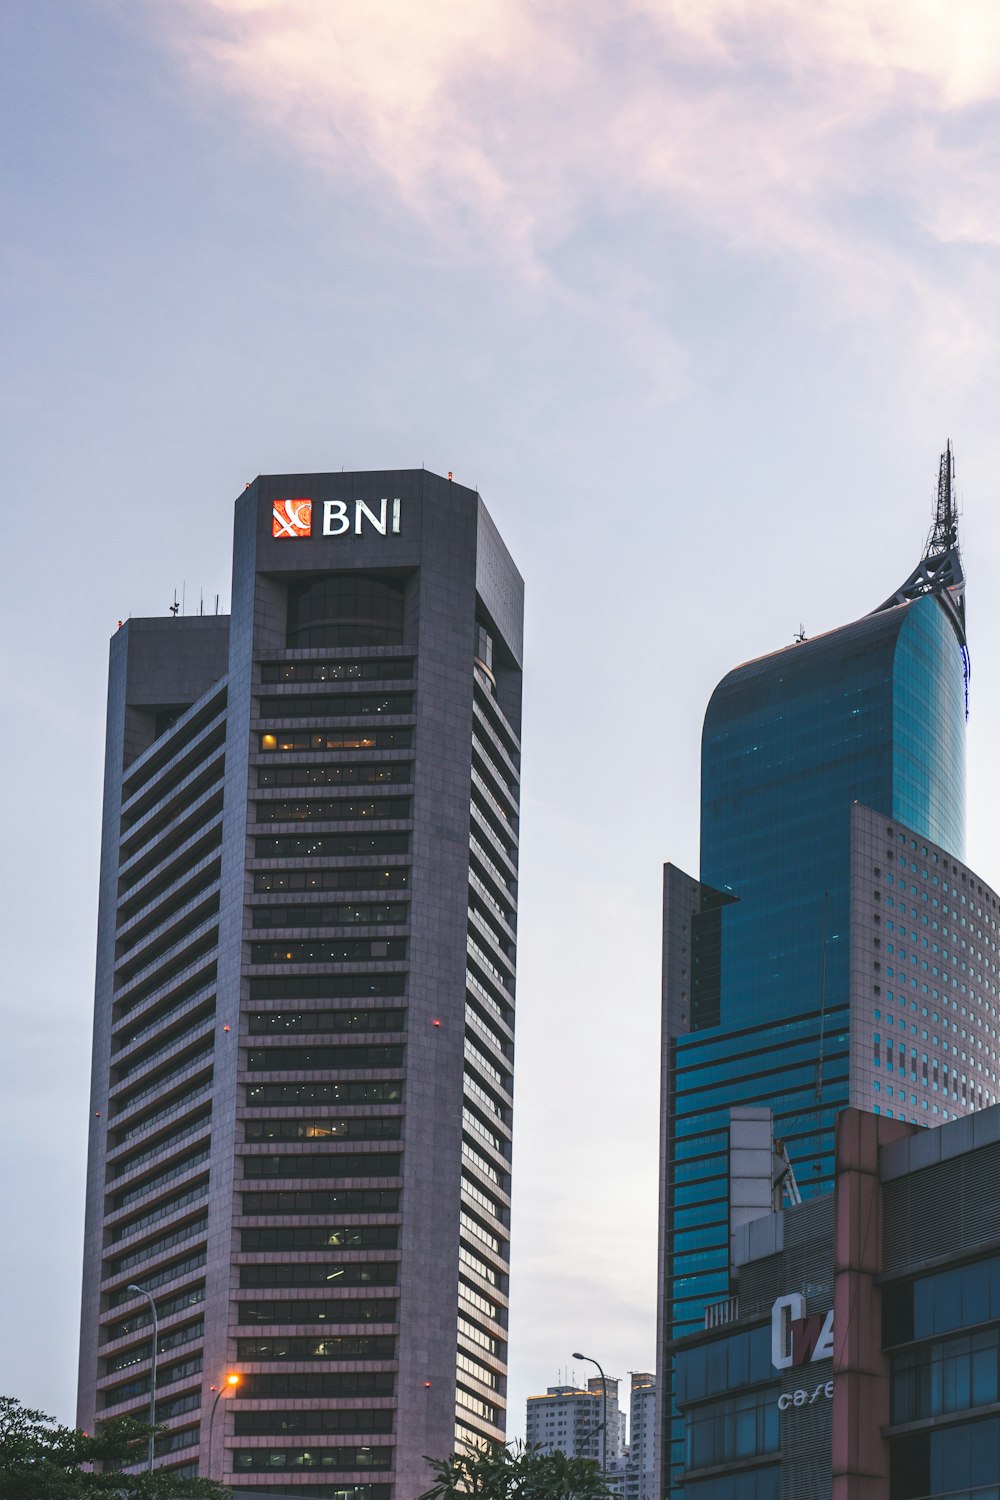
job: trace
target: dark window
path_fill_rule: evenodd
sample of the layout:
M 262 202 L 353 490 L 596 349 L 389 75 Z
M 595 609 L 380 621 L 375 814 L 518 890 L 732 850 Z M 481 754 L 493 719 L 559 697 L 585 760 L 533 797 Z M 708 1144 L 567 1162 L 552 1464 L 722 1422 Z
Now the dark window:
M 238 1321 L 244 1324 L 275 1324 L 279 1325 L 317 1322 L 360 1323 L 370 1322 L 383 1323 L 394 1323 L 398 1313 L 396 1300 L 372 1300 L 306 1301 L 295 1299 L 275 1302 L 239 1302 Z M 361 1428 L 362 1431 L 389 1430 L 374 1428 Z
M 339 1360 L 394 1358 L 395 1338 L 385 1335 L 335 1335 L 318 1337 L 283 1337 L 241 1338 L 237 1340 L 237 1359 L 252 1361 L 328 1359 Z
M 355 1372 L 257 1373 L 247 1373 L 241 1382 L 240 1393 L 243 1398 L 267 1399 L 356 1396 L 392 1396 L 394 1392 L 394 1375 L 388 1372 Z
M 904 1423 L 994 1403 L 1000 1398 L 1000 1328 L 994 1327 L 901 1352 L 892 1356 L 892 1423 Z
M 398 1081 L 377 1081 L 379 1082 L 253 1084 L 246 1088 L 246 1101 L 249 1105 L 362 1104 L 392 1102 L 399 1102 L 402 1097 L 402 1083 Z
M 400 1117 L 384 1118 L 353 1117 L 327 1120 L 303 1120 L 289 1119 L 267 1120 L 247 1120 L 245 1127 L 245 1141 L 250 1142 L 308 1140 L 312 1142 L 348 1138 L 354 1140 L 396 1139 L 400 1136 L 402 1121 Z
M 253 925 L 256 929 L 271 927 L 302 927 L 313 928 L 342 925 L 404 925 L 408 919 L 408 902 L 384 902 L 380 903 L 354 903 L 271 906 L 253 908 Z
M 241 1250 L 245 1252 L 263 1251 L 322 1250 L 332 1248 L 369 1249 L 374 1248 L 397 1249 L 399 1232 L 398 1226 L 378 1225 L 338 1225 L 334 1226 L 299 1226 L 244 1229 L 241 1234 Z
M 254 874 L 254 891 L 260 893 L 387 888 L 405 888 L 409 882 L 409 870 L 406 866 L 386 869 L 369 868 L 363 869 L 302 870 L 258 872 Z
M 321 1287 L 328 1291 L 333 1287 L 338 1288 L 356 1286 L 396 1286 L 399 1267 L 394 1261 L 369 1263 L 319 1264 L 269 1264 L 240 1267 L 240 1288 L 268 1288 Z M 340 1357 L 370 1357 L 344 1355 Z
M 341 799 L 333 800 L 319 798 L 299 801 L 282 800 L 255 804 L 256 822 L 318 821 L 333 822 L 361 819 L 407 819 L 410 814 L 410 802 L 408 798 L 382 798 L 358 800 Z
M 398 854 L 409 853 L 409 834 L 405 832 L 372 833 L 359 831 L 355 833 L 270 836 L 259 836 L 254 841 L 255 858 L 262 859 L 278 857 L 309 858 Z
M 993 1418 L 945 1427 L 893 1440 L 891 1448 L 891 1500 L 915 1500 L 919 1497 L 938 1495 L 966 1496 L 970 1493 L 987 1497 L 991 1491 L 981 1487 L 995 1487 L 998 1479 L 998 1455 L 1000 1451 L 1000 1418 Z
M 407 943 L 405 938 L 353 939 L 344 938 L 332 940 L 285 940 L 274 942 L 256 941 L 251 944 L 251 964 L 275 964 L 288 962 L 312 964 L 375 961 L 400 961 L 405 959 Z
M 352 718 L 385 715 L 407 715 L 413 713 L 413 695 L 409 693 L 371 693 L 317 694 L 304 696 L 270 697 L 261 699 L 259 718 L 267 720 L 283 720 L 306 717 L 319 719 L 334 718 Z M 263 749 L 273 748 L 262 744 Z M 279 743 L 283 737 L 278 734 Z
M 346 1433 L 391 1433 L 394 1413 L 389 1409 L 236 1412 L 234 1432 L 236 1436 L 264 1435 Z
M 399 1192 L 393 1189 L 330 1189 L 326 1190 L 302 1190 L 246 1192 L 242 1195 L 244 1215 L 251 1216 L 290 1214 L 374 1212 L 398 1212 Z
M 403 645 L 404 584 L 355 572 L 347 574 L 327 574 L 289 584 L 287 599 L 287 646 L 294 649 L 310 649 L 326 647 L 390 646 Z
M 411 658 L 388 657 L 359 662 L 341 661 L 297 661 L 264 663 L 261 668 L 261 681 L 266 684 L 299 681 L 321 681 L 404 680 L 412 677 L 414 664 Z
M 353 1068 L 401 1068 L 403 1063 L 404 1048 L 400 1046 L 320 1046 L 311 1047 L 249 1049 L 247 1063 L 248 1069 L 257 1071 L 322 1070 Z
M 688 1468 L 702 1468 L 779 1451 L 779 1415 L 774 1389 L 768 1389 L 719 1401 L 708 1402 L 685 1413 L 686 1463 Z
M 321 975 L 251 979 L 250 985 L 250 1001 L 281 1000 L 301 1001 L 378 996 L 398 997 L 404 994 L 406 975 L 398 973 L 377 974 Z
M 344 1447 L 276 1448 L 270 1445 L 264 1449 L 233 1450 L 233 1470 L 238 1473 L 246 1471 L 265 1472 L 298 1470 L 329 1470 L 388 1469 L 392 1467 L 393 1449 L 377 1447 Z
M 327 1010 L 284 1012 L 260 1012 L 250 1015 L 249 1032 L 254 1035 L 297 1033 L 399 1031 L 404 1029 L 404 1012 L 398 1009 L 386 1010 L 351 1010 L 333 1011 Z
M 336 786 L 348 784 L 378 785 L 383 784 L 409 784 L 412 780 L 412 762 L 385 764 L 360 763 L 345 765 L 268 766 L 258 768 L 258 787 L 319 786 Z
M 398 1153 L 373 1152 L 369 1153 L 329 1151 L 322 1154 L 308 1153 L 285 1155 L 270 1152 L 265 1155 L 244 1157 L 244 1178 L 276 1177 L 299 1178 L 326 1177 L 367 1177 L 399 1175 L 401 1158 Z
M 259 739 L 259 749 L 264 752 L 295 752 L 386 749 L 409 749 L 412 744 L 412 728 L 378 729 L 366 727 L 365 731 L 344 729 L 332 730 L 316 730 L 288 729 L 277 732 L 261 732 Z

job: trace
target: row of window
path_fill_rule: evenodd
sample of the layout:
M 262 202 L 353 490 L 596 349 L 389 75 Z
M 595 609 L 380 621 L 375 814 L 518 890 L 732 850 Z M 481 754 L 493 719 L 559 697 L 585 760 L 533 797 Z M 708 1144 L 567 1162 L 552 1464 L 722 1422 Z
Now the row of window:
M 280 800 L 255 803 L 254 816 L 258 823 L 271 822 L 312 821 L 336 822 L 367 818 L 404 820 L 410 816 L 410 798 L 380 798 L 360 800 L 334 800 L 318 798 L 304 801 Z
M 243 1164 L 244 1178 L 284 1177 L 299 1179 L 318 1177 L 397 1177 L 401 1170 L 401 1156 L 397 1153 L 328 1152 L 323 1154 L 306 1153 L 293 1155 L 271 1154 L 244 1157 Z
M 398 1226 L 373 1224 L 369 1225 L 307 1226 L 273 1227 L 246 1229 L 241 1232 L 240 1248 L 244 1252 L 269 1251 L 307 1251 L 333 1248 L 348 1249 L 397 1249 L 399 1232 Z
M 255 978 L 250 981 L 250 1001 L 352 999 L 374 996 L 398 997 L 404 995 L 406 975 L 400 973 L 354 974 L 288 976 Z
M 361 730 L 305 730 L 295 729 L 261 733 L 259 737 L 259 750 L 266 753 L 285 752 L 383 750 L 412 748 L 413 730 L 408 728 Z
M 336 1335 L 318 1338 L 290 1336 L 286 1337 L 237 1338 L 237 1358 L 241 1361 L 306 1360 L 318 1359 L 341 1360 L 366 1359 L 389 1359 L 394 1358 L 396 1339 L 388 1335 Z
M 990 1404 L 1000 1399 L 1000 1328 L 994 1327 L 897 1353 L 892 1356 L 892 1423 L 905 1423 Z
M 149 1325 L 151 1321 L 151 1312 L 148 1305 L 145 1301 L 138 1310 L 121 1320 L 103 1325 L 101 1330 L 102 1342 L 108 1342 L 124 1337 Z M 173 1315 L 204 1302 L 205 1288 L 203 1282 L 170 1298 L 157 1302 L 157 1315 L 161 1323 Z
M 245 1141 L 250 1142 L 275 1141 L 361 1139 L 367 1140 L 384 1139 L 399 1139 L 403 1120 L 397 1116 L 388 1118 L 355 1117 L 344 1119 L 324 1121 L 287 1119 L 269 1120 L 247 1120 L 245 1126 Z
M 402 1068 L 405 1050 L 403 1046 L 379 1045 L 288 1047 L 283 1048 L 249 1049 L 247 1056 L 247 1066 L 252 1071 L 331 1071 L 337 1069 L 357 1069 Z
M 258 871 L 254 875 L 254 892 L 259 893 L 340 890 L 357 890 L 373 888 L 395 889 L 404 888 L 409 884 L 409 870 L 406 866 L 383 869 L 365 868 L 313 870 Z
M 359 833 L 314 835 L 259 836 L 254 840 L 255 857 L 259 859 L 282 858 L 318 858 L 374 855 L 407 854 L 409 850 L 409 834 L 405 832 Z
M 414 664 L 412 658 L 386 657 L 361 661 L 304 661 L 266 662 L 261 665 L 261 680 L 263 684 L 300 681 L 311 682 L 321 681 L 402 680 L 412 677 Z
M 327 1448 L 270 1448 L 232 1451 L 233 1472 L 255 1471 L 260 1472 L 299 1470 L 338 1470 L 347 1472 L 360 1469 L 390 1469 L 393 1463 L 393 1452 L 392 1448 L 350 1447 L 339 1446 Z
M 300 927 L 315 928 L 339 925 L 403 925 L 408 921 L 409 903 L 396 901 L 381 903 L 353 903 L 270 906 L 255 907 L 252 911 L 252 924 L 255 929 L 270 927 Z
M 276 1012 L 256 1012 L 249 1016 L 249 1031 L 251 1035 L 271 1034 L 306 1033 L 397 1032 L 405 1029 L 405 1011 L 394 1008 L 390 1009 Z
M 395 1377 L 391 1372 L 299 1372 L 295 1373 L 275 1372 L 271 1373 L 251 1372 L 244 1374 L 239 1389 L 240 1397 L 248 1399 L 266 1399 L 369 1396 L 374 1397 L 390 1397 L 394 1395 Z
M 393 1430 L 394 1411 L 385 1408 L 320 1410 L 236 1411 L 234 1418 L 234 1435 L 239 1436 L 258 1436 L 291 1434 L 362 1433 L 387 1433 Z
M 723 1464 L 741 1458 L 752 1458 L 779 1451 L 779 1414 L 775 1388 L 771 1388 L 697 1406 L 685 1413 L 684 1425 L 686 1447 L 685 1460 L 687 1468 L 698 1469 Z
M 321 694 L 299 697 L 263 697 L 260 702 L 260 715 L 261 719 L 278 720 L 306 717 L 315 718 L 350 718 L 375 715 L 407 715 L 413 712 L 413 693 L 390 693 Z
M 266 766 L 258 769 L 257 787 L 291 787 L 336 786 L 348 784 L 374 785 L 395 784 L 407 785 L 412 782 L 412 762 L 383 764 L 362 762 L 344 765 Z
M 888 1346 L 929 1338 L 935 1335 L 1000 1319 L 1000 1256 L 993 1256 L 963 1266 L 950 1268 L 900 1284 L 886 1287 L 883 1293 L 883 1342 Z
M 349 1262 L 342 1264 L 286 1264 L 278 1263 L 244 1266 L 240 1268 L 240 1288 L 245 1289 L 271 1289 L 320 1286 L 330 1291 L 331 1287 L 364 1286 L 395 1286 L 398 1278 L 398 1265 L 394 1262 L 354 1263 Z
M 250 1217 L 292 1214 L 349 1213 L 364 1212 L 397 1213 L 399 1205 L 399 1193 L 397 1189 L 372 1188 L 364 1189 L 287 1190 L 254 1192 L 243 1192 L 242 1197 L 243 1214 Z
M 247 1105 L 299 1105 L 328 1104 L 347 1105 L 401 1102 L 403 1087 L 400 1081 L 378 1081 L 374 1082 L 272 1083 L 249 1085 L 246 1090 Z
M 307 1301 L 297 1300 L 270 1302 L 242 1302 L 238 1304 L 238 1321 L 242 1324 L 274 1324 L 281 1325 L 327 1321 L 353 1324 L 366 1322 L 391 1323 L 397 1320 L 397 1305 L 395 1300 L 344 1300 L 335 1301 Z M 380 1430 L 363 1428 L 359 1430 Z

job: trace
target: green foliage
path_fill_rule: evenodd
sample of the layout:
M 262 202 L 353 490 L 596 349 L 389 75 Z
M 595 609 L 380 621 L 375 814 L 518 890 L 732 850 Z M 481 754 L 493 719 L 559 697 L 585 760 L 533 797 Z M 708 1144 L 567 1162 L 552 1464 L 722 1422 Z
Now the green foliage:
M 142 1463 L 146 1459 L 150 1429 L 148 1424 L 126 1416 L 99 1423 L 95 1435 L 59 1425 L 42 1412 L 23 1407 L 14 1397 L 0 1397 L 0 1495 L 3 1500 L 87 1500 L 94 1496 L 128 1500 L 228 1500 L 229 1490 L 209 1480 L 175 1478 L 163 1469 L 127 1475 L 118 1471 L 118 1465 Z
M 499 1445 L 487 1446 L 466 1454 L 456 1454 L 445 1460 L 430 1460 L 436 1481 L 418 1500 L 461 1500 L 467 1496 L 479 1496 L 483 1500 L 606 1500 L 610 1495 L 596 1463 L 590 1459 L 570 1458 L 560 1452 L 550 1453 L 516 1444 L 512 1448 Z

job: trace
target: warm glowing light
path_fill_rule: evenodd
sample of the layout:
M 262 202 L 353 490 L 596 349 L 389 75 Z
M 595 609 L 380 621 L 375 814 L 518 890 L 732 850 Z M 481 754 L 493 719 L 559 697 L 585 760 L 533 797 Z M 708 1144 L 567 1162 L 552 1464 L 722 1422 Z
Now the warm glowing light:
M 226 1382 L 230 1387 L 234 1387 L 240 1383 L 241 1378 L 239 1374 L 235 1373 L 231 1373 L 226 1377 Z

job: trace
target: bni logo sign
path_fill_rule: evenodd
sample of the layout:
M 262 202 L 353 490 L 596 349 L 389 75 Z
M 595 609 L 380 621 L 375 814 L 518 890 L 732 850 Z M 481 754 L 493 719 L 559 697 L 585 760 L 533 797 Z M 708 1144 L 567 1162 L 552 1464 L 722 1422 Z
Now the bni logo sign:
M 272 538 L 289 538 L 310 537 L 312 533 L 312 500 L 307 498 L 277 499 L 273 502 L 272 524 Z

